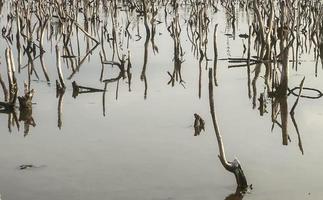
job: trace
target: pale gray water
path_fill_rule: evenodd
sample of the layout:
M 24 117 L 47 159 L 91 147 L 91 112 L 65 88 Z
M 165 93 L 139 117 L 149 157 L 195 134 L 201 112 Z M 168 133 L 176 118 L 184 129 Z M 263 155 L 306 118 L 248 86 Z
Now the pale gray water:
M 124 200 L 223 199 L 235 191 L 236 184 L 233 175 L 225 171 L 217 157 L 218 149 L 210 117 L 208 99 L 208 79 L 204 60 L 202 64 L 202 97 L 198 99 L 198 59 L 193 58 L 184 28 L 181 35 L 185 61 L 182 65 L 182 74 L 186 89 L 176 82 L 174 88 L 167 84 L 169 78 L 167 71 L 172 72 L 173 42 L 163 23 L 157 26 L 156 44 L 160 51 L 155 56 L 149 45 L 147 69 L 146 73 L 148 86 L 146 99 L 144 99 L 144 82 L 140 80 L 144 54 L 144 37 L 138 42 L 131 40 L 129 49 L 132 55 L 132 79 L 131 92 L 128 91 L 127 79 L 120 80 L 118 99 L 115 98 L 116 82 L 109 84 L 106 96 L 106 117 L 102 112 L 102 93 L 80 94 L 75 100 L 72 96 L 72 80 L 83 86 L 103 88 L 104 84 L 100 83 L 99 78 L 101 67 L 98 47 L 71 80 L 66 80 L 67 90 L 64 94 L 61 131 L 57 126 L 57 99 L 54 79 L 57 79 L 54 43 L 51 53 L 47 42 L 45 58 L 52 84 L 47 85 L 41 71 L 39 60 L 35 61 L 41 81 L 33 81 L 32 86 L 35 90 L 33 115 L 37 127 L 30 127 L 30 133 L 24 138 L 22 122 L 19 132 L 15 126 L 9 134 L 6 114 L 0 114 L 0 191 L 2 200 L 52 200 L 100 199 Z M 281 129 L 277 126 L 271 131 L 270 103 L 268 103 L 268 113 L 260 118 L 258 109 L 252 109 L 252 100 L 248 98 L 246 68 L 228 69 L 228 61 L 218 61 L 218 85 L 215 89 L 215 102 L 217 115 L 229 161 L 237 156 L 242 163 L 248 182 L 255 188 L 243 198 L 250 200 L 285 199 L 319 199 L 323 194 L 321 190 L 323 174 L 319 171 L 323 163 L 321 157 L 323 136 L 321 132 L 323 115 L 323 98 L 315 100 L 301 98 L 296 110 L 295 116 L 300 133 L 304 150 L 304 155 L 299 151 L 296 131 L 290 119 L 288 126 L 291 142 L 287 147 L 282 145 Z M 218 40 L 219 58 L 242 57 L 242 39 L 238 37 L 234 40 L 223 35 L 229 31 L 224 21 L 224 15 L 221 11 L 212 18 L 208 57 L 213 58 L 212 45 L 213 24 L 218 23 Z M 297 71 L 290 69 L 290 87 L 298 86 L 305 74 L 305 86 L 323 90 L 320 64 L 317 78 L 314 74 L 315 62 L 302 62 Z M 206 121 L 206 131 L 199 137 L 193 137 L 193 113 L 198 113 Z M 0 68 L 2 76 L 6 75 L 4 51 L 8 44 L 1 40 Z M 237 34 L 248 32 L 245 17 L 240 18 Z M 22 84 L 26 77 L 26 70 L 17 75 L 22 94 Z M 23 170 L 17 169 L 21 164 L 31 164 L 42 167 Z M 265 85 L 261 77 L 257 81 L 258 95 L 262 92 Z M 289 95 L 287 108 L 291 108 L 296 98 Z M 67 78 L 71 71 L 67 69 L 62 59 L 64 75 Z M 302 55 L 304 60 L 313 60 L 313 55 Z M 107 56 L 111 58 L 111 50 L 106 43 Z M 140 31 L 144 36 L 144 28 L 141 21 Z M 1 17 L 1 24 L 5 23 L 5 18 Z M 159 17 L 163 21 L 162 10 Z M 210 60 L 208 67 L 214 65 Z M 112 76 L 107 71 L 105 76 Z M 13 47 L 15 58 L 17 53 Z M 85 46 L 83 39 L 81 46 Z

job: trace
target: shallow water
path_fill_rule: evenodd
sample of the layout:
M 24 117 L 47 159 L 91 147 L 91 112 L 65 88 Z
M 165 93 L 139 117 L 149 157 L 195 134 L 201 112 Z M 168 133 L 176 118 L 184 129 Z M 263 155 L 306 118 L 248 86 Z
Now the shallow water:
M 105 117 L 102 103 L 103 93 L 87 93 L 72 97 L 72 81 L 76 81 L 79 85 L 103 89 L 105 84 L 99 81 L 101 66 L 99 54 L 101 45 L 95 49 L 71 80 L 66 79 L 72 72 L 66 66 L 66 60 L 61 59 L 63 71 L 67 87 L 62 103 L 62 125 L 60 130 L 57 124 L 58 116 L 55 80 L 57 79 L 55 45 L 58 41 L 46 42 L 45 61 L 51 81 L 47 84 L 41 70 L 39 59 L 35 59 L 35 65 L 41 80 L 32 80 L 31 87 L 36 91 L 34 96 L 33 115 L 36 126 L 30 128 L 28 135 L 24 138 L 24 126 L 21 122 L 19 131 L 15 125 L 10 133 L 8 129 L 8 115 L 0 114 L 0 192 L 2 200 L 13 199 L 49 199 L 121 199 L 165 200 L 182 199 L 224 199 L 235 191 L 236 183 L 233 175 L 225 171 L 217 157 L 218 149 L 209 109 L 207 69 L 205 59 L 201 66 L 201 95 L 199 99 L 199 61 L 193 54 L 184 27 L 181 34 L 181 43 L 185 53 L 182 65 L 182 74 L 185 88 L 177 81 L 173 87 L 167 84 L 169 78 L 167 71 L 173 71 L 173 43 L 164 21 L 163 10 L 156 16 L 162 23 L 156 26 L 155 42 L 158 47 L 158 53 L 154 54 L 150 42 L 148 46 L 148 58 L 146 71 L 147 87 L 147 94 L 145 99 L 145 83 L 141 79 L 144 56 L 145 33 L 142 18 L 138 21 L 142 39 L 138 41 L 134 38 L 130 40 L 128 49 L 131 53 L 132 69 L 131 91 L 128 90 L 128 79 L 120 79 L 117 98 L 116 97 L 117 82 L 108 84 L 105 99 Z M 301 98 L 295 112 L 295 117 L 300 133 L 304 154 L 299 150 L 297 134 L 290 118 L 288 122 L 288 130 L 291 141 L 288 146 L 282 146 L 282 130 L 276 124 L 272 131 L 271 111 L 270 101 L 267 106 L 268 113 L 260 117 L 258 108 L 259 104 L 257 99 L 255 109 L 248 95 L 247 68 L 228 68 L 228 60 L 219 60 L 217 70 L 218 87 L 215 88 L 215 107 L 228 159 L 239 158 L 249 183 L 253 185 L 253 189 L 243 199 L 300 199 L 319 199 L 323 194 L 321 190 L 323 174 L 318 170 L 323 164 L 321 157 L 323 136 L 320 131 L 323 127 L 323 98 L 316 100 Z M 214 24 L 219 23 L 217 35 L 219 58 L 242 57 L 242 43 L 248 42 L 238 37 L 234 38 L 224 35 L 233 31 L 225 22 L 225 14 L 221 11 L 211 16 L 208 56 L 213 59 L 212 37 Z M 297 70 L 290 69 L 289 87 L 296 87 L 305 75 L 305 87 L 312 87 L 322 90 L 321 67 L 319 63 L 317 78 L 315 74 L 315 64 L 312 52 L 301 56 L 302 61 Z M 206 122 L 206 130 L 198 137 L 194 137 L 194 113 L 198 113 Z M 246 13 L 241 13 L 237 22 L 236 34 L 248 32 Z M 0 71 L 4 79 L 6 74 L 4 49 L 8 46 L 2 38 Z M 106 65 L 104 77 L 111 78 L 118 74 L 117 68 Z M 257 98 L 265 86 L 263 78 L 264 67 L 257 82 Z M 27 72 L 25 68 L 17 77 L 21 94 Z M 85 39 L 80 31 L 81 55 L 85 55 Z M 181 12 L 181 26 L 186 27 L 185 20 L 188 16 L 183 8 Z M 291 94 L 288 98 L 288 110 L 294 104 L 296 97 Z M 106 42 L 105 47 L 108 58 L 112 60 L 112 50 Z M 38 167 L 19 170 L 19 165 L 30 164 Z M 13 46 L 13 53 L 17 62 L 17 49 Z M 131 33 L 136 34 L 135 20 Z M 213 61 L 209 61 L 207 67 L 213 67 Z M 1 24 L 5 24 L 6 20 L 2 15 Z M 27 62 L 27 58 L 23 57 L 23 65 Z M 127 49 L 123 48 L 123 53 L 127 54 Z M 251 66 L 251 78 L 254 72 Z

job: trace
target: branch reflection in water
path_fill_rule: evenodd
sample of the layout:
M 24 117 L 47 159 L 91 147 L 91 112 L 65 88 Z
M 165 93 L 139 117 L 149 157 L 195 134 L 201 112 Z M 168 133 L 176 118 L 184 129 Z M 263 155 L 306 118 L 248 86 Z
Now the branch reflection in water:
M 316 46 L 312 53 L 318 52 L 322 49 L 321 45 L 323 40 L 313 35 L 310 38 L 306 30 L 307 25 L 300 25 L 302 20 L 307 21 L 308 12 L 312 12 L 313 19 L 316 19 L 319 12 L 316 8 L 310 11 L 310 6 L 303 2 L 298 2 L 298 8 L 294 12 L 290 12 L 291 2 L 285 1 L 278 4 L 274 3 L 274 1 L 268 2 L 268 9 L 264 17 L 260 14 L 265 11 L 263 7 L 259 5 L 259 1 L 252 1 L 255 17 L 253 18 L 252 26 L 249 26 L 249 30 L 248 51 L 247 58 L 241 58 L 229 57 L 229 68 L 233 68 L 247 67 L 248 81 L 248 96 L 252 98 L 252 109 L 258 108 L 260 116 L 264 116 L 268 111 L 268 103 L 271 103 L 271 109 L 272 131 L 276 125 L 281 128 L 282 136 L 282 144 L 287 146 L 291 139 L 288 129 L 289 114 L 288 103 L 288 96 L 294 93 L 295 88 L 290 90 L 289 86 L 291 70 L 298 70 L 299 63 L 308 61 L 299 59 L 300 55 L 305 51 L 310 52 L 311 50 L 307 48 L 308 44 Z M 290 111 L 292 121 L 296 131 L 298 140 L 299 148 L 302 154 L 304 153 L 299 130 L 294 114 Z M 250 49 L 250 41 L 253 36 L 256 55 L 252 56 L 253 53 Z M 263 85 L 265 90 L 258 91 L 259 81 L 260 77 L 264 79 Z M 250 67 L 255 65 L 253 70 L 254 76 L 251 82 L 252 90 L 250 90 Z M 317 76 L 317 64 L 320 56 L 315 56 L 315 73 Z M 321 25 L 317 25 L 312 31 L 319 32 Z M 320 7 L 323 6 L 316 1 L 313 5 Z M 263 66 L 265 68 L 264 77 L 261 76 Z M 300 92 L 298 97 L 305 97 Z M 289 63 L 293 63 L 290 68 Z M 304 10 L 299 9 L 301 6 Z
M 135 91 L 138 83 L 143 82 L 143 98 L 148 99 L 148 82 L 150 96 L 156 94 L 154 86 L 158 79 L 168 75 L 167 84 L 172 86 L 172 90 L 176 91 L 175 85 L 179 83 L 181 91 L 195 84 L 197 90 L 190 90 L 197 99 L 203 100 L 203 82 L 209 70 L 208 62 L 211 61 L 208 56 L 213 49 L 214 56 L 211 82 L 217 87 L 223 71 L 223 60 L 228 60 L 230 71 L 246 67 L 246 75 L 240 76 L 247 79 L 247 95 L 252 106 L 263 118 L 268 114 L 272 123 L 272 131 L 276 126 L 281 129 L 282 145 L 288 145 L 292 140 L 291 132 L 288 128 L 290 118 L 295 128 L 300 152 L 304 154 L 301 134 L 302 126 L 298 127 L 295 111 L 300 99 L 307 96 L 301 92 L 310 90 L 318 93 L 317 99 L 323 96 L 319 89 L 306 87 L 303 80 L 298 88 L 291 89 L 291 73 L 298 72 L 302 62 L 313 62 L 315 76 L 319 75 L 319 64 L 323 64 L 322 13 L 322 4 L 317 1 L 279 1 L 267 1 L 265 5 L 256 0 L 247 2 L 215 1 L 155 1 L 139 0 L 137 1 L 71 1 L 67 2 L 55 1 L 51 3 L 44 1 L 14 1 L 7 3 L 0 1 L 0 11 L 5 17 L 1 17 L 2 32 L 1 47 L 6 47 L 5 58 L 0 73 L 0 82 L 3 93 L 3 99 L 0 103 L 0 113 L 8 116 L 8 129 L 10 133 L 13 126 L 20 127 L 20 123 L 24 123 L 24 136 L 31 132 L 30 126 L 36 126 L 33 114 L 33 96 L 38 94 L 32 88 L 38 87 L 42 80 L 51 87 L 50 82 L 56 80 L 57 116 L 57 127 L 63 130 L 63 106 L 65 93 L 72 93 L 76 103 L 82 93 L 94 98 L 93 93 L 100 93 L 100 104 L 102 92 L 102 114 L 106 116 L 108 94 L 112 93 L 116 100 L 120 100 L 125 84 L 127 92 Z M 232 163 L 225 160 L 222 141 L 218 141 L 221 163 L 232 172 Z M 161 74 L 156 66 L 149 66 L 150 61 L 156 61 L 157 65 L 172 64 L 172 70 L 163 69 Z M 242 199 L 241 190 L 233 194 L 225 199 Z M 287 100 L 291 100 L 291 94 L 298 97 L 290 111 Z M 217 18 L 224 17 L 226 37 L 223 36 L 223 26 Z M 50 57 L 56 53 L 56 69 L 52 66 Z M 314 61 L 300 59 L 305 53 L 313 57 Z M 242 48 L 232 48 L 231 44 L 236 44 L 239 39 Z M 18 87 L 25 82 L 24 92 L 19 94 Z M 240 16 L 247 16 L 248 24 L 241 22 Z M 160 40 L 162 34 L 167 34 L 169 41 Z M 248 185 L 237 180 L 240 189 Z M 227 41 L 227 49 L 222 46 L 224 37 Z M 161 57 L 171 48 L 170 56 Z M 17 98 L 19 102 L 19 119 L 17 115 L 18 107 Z M 226 52 L 229 58 L 221 58 Z M 3 69 L 7 69 L 7 77 L 1 75 L 6 73 Z M 230 56 L 237 55 L 237 50 L 241 57 Z M 247 31 L 240 35 L 238 31 Z M 16 75 L 15 62 L 18 70 Z M 139 62 L 143 67 L 137 67 Z M 227 85 L 219 84 L 222 88 Z M 155 75 L 155 69 L 159 74 Z M 216 124 L 215 118 L 212 123 Z

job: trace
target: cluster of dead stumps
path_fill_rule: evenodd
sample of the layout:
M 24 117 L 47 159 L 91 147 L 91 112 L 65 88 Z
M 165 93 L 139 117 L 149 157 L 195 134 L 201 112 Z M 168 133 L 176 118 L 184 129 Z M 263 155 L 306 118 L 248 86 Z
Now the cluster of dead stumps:
M 289 89 L 289 74 L 290 68 L 289 63 L 292 63 L 292 69 L 297 70 L 300 61 L 298 56 L 305 52 L 309 53 L 313 49 L 315 63 L 315 73 L 317 76 L 317 67 L 320 59 L 323 64 L 323 6 L 321 1 L 269 1 L 253 0 L 249 1 L 221 1 L 222 6 L 225 8 L 228 15 L 228 22 L 231 22 L 233 32 L 226 35 L 235 38 L 235 28 L 236 14 L 237 7 L 251 13 L 254 17 L 248 19 L 249 29 L 249 34 L 238 34 L 243 41 L 247 39 L 247 48 L 243 42 L 243 57 L 223 59 L 230 62 L 229 68 L 246 67 L 248 76 L 248 93 L 253 103 L 253 109 L 258 103 L 260 115 L 264 115 L 267 111 L 267 104 L 270 98 L 272 109 L 272 130 L 276 124 L 282 129 L 282 144 L 286 146 L 291 139 L 288 132 L 288 116 L 290 115 L 298 137 L 298 145 L 302 154 L 304 154 L 300 133 L 295 118 L 295 109 L 299 101 L 300 97 L 304 97 L 313 99 L 322 97 L 320 90 L 312 88 L 303 87 L 305 78 L 304 77 L 299 86 Z M 219 157 L 223 166 L 235 175 L 239 191 L 244 191 L 248 186 L 239 162 L 235 161 L 231 163 L 226 161 L 222 140 L 217 123 L 214 109 L 212 75 L 216 86 L 216 71 L 209 70 L 209 76 L 210 83 L 209 85 L 210 107 L 212 119 L 218 143 L 220 153 Z M 265 68 L 264 82 L 265 90 L 257 97 L 257 82 L 263 67 Z M 199 115 L 195 114 L 195 135 L 199 135 L 204 128 L 204 121 Z M 288 107 L 287 98 L 291 93 L 297 97 L 295 103 L 289 111 Z M 214 65 L 213 69 L 216 70 L 217 51 L 216 48 L 216 27 L 215 25 L 214 38 Z M 302 90 L 310 90 L 318 93 L 318 96 L 310 96 L 302 95 Z M 254 66 L 254 79 L 251 78 L 251 67 Z M 200 51 L 203 58 L 205 51 Z M 256 51 L 256 55 L 252 55 L 252 51 Z M 254 44 L 253 48 L 250 44 Z
M 323 7 L 320 0 L 206 0 L 197 1 L 193 0 L 98 0 L 92 1 L 86 0 L 66 1 L 60 0 L 40 1 L 0 0 L 0 13 L 3 13 L 4 6 L 8 6 L 6 18 L 7 22 L 2 28 L 2 38 L 8 46 L 5 52 L 5 63 L 1 56 L 0 66 L 7 66 L 7 79 L 4 73 L 0 74 L 0 82 L 4 96 L 0 103 L 0 112 L 8 115 L 8 127 L 10 131 L 13 124 L 20 128 L 20 122 L 23 122 L 25 135 L 29 133 L 29 127 L 37 125 L 32 116 L 32 100 L 34 93 L 31 82 L 32 78 L 41 79 L 35 61 L 39 58 L 41 71 L 46 82 L 50 83 L 52 79 L 44 60 L 49 44 L 55 50 L 56 60 L 55 80 L 58 103 L 58 127 L 62 128 L 62 104 L 68 80 L 72 86 L 74 99 L 80 94 L 101 92 L 103 113 L 105 116 L 105 101 L 108 84 L 116 83 L 115 97 L 118 98 L 119 84 L 123 81 L 128 85 L 127 89 L 131 92 L 132 70 L 130 41 L 137 42 L 144 38 L 142 65 L 140 76 L 144 88 L 143 97 L 148 98 L 148 83 L 147 72 L 150 47 L 154 55 L 160 52 L 155 40 L 158 27 L 163 25 L 172 43 L 173 56 L 171 70 L 165 70 L 169 77 L 167 84 L 174 87 L 176 83 L 186 87 L 182 72 L 186 53 L 190 52 L 198 61 L 198 98 L 202 97 L 202 73 L 208 73 L 209 81 L 209 100 L 210 112 L 219 150 L 219 158 L 224 168 L 235 175 L 238 188 L 236 193 L 226 199 L 240 199 L 249 187 L 238 159 L 230 162 L 226 159 L 222 138 L 218 127 L 214 105 L 214 86 L 218 86 L 217 72 L 218 60 L 228 60 L 230 68 L 245 67 L 248 80 L 248 95 L 252 102 L 254 108 L 258 107 L 261 116 L 267 112 L 269 98 L 271 102 L 272 125 L 281 127 L 283 145 L 287 145 L 290 139 L 287 129 L 288 116 L 290 116 L 297 132 L 299 149 L 303 152 L 300 134 L 294 117 L 296 105 L 301 97 L 307 97 L 301 94 L 302 90 L 312 90 L 318 92 L 318 98 L 323 96 L 320 91 L 312 88 L 304 87 L 304 78 L 300 85 L 291 89 L 288 84 L 289 80 L 290 62 L 293 70 L 298 70 L 300 54 L 314 52 L 315 74 L 317 74 L 319 59 L 323 62 Z M 231 33 L 225 34 L 234 40 L 237 35 L 243 40 L 243 57 L 218 59 L 217 38 L 218 25 L 213 22 L 212 16 L 220 10 L 224 11 L 226 23 L 230 26 Z M 83 65 L 91 56 L 100 61 L 101 69 L 98 79 L 102 88 L 96 88 L 82 85 L 73 80 L 74 76 L 81 71 Z M 249 29 L 248 33 L 235 33 L 239 18 L 238 12 L 246 12 Z M 195 113 L 195 136 L 199 135 L 204 129 L 206 123 L 199 115 Z M 19 90 L 15 74 L 28 71 L 23 90 Z M 262 69 L 265 69 L 264 81 L 265 91 L 257 95 L 257 85 Z M 117 76 L 105 78 L 106 69 L 112 66 L 118 69 Z M 294 94 L 297 98 L 292 108 L 288 109 L 287 98 L 289 94 Z M 182 49 L 183 37 L 185 36 L 192 49 Z M 18 54 L 14 56 L 12 50 L 15 46 Z M 184 10 L 188 15 L 182 20 Z M 66 67 L 61 66 L 62 59 Z M 21 64 L 27 60 L 27 65 Z M 98 49 L 99 53 L 93 54 Z M 19 110 L 19 118 L 16 111 Z M 211 60 L 213 65 L 209 66 Z
M 314 52 L 315 74 L 317 77 L 317 70 L 320 59 L 323 64 L 323 25 L 322 21 L 323 13 L 323 6 L 321 1 L 263 1 L 255 0 L 249 1 L 249 5 L 245 8 L 253 11 L 254 18 L 249 23 L 248 46 L 244 48 L 243 55 L 247 50 L 247 56 L 240 58 L 228 58 L 230 64 L 228 68 L 246 67 L 248 78 L 248 96 L 252 100 L 253 108 L 257 107 L 261 116 L 268 112 L 266 107 L 269 101 L 271 105 L 272 130 L 276 126 L 282 130 L 282 144 L 287 146 L 291 139 L 288 130 L 288 122 L 290 117 L 295 128 L 297 134 L 299 150 L 304 154 L 300 133 L 295 118 L 295 109 L 300 97 L 312 98 L 313 99 L 321 97 L 321 92 L 315 88 L 303 87 L 304 79 L 301 81 L 300 86 L 289 87 L 289 74 L 291 69 L 297 71 L 301 62 L 300 55 L 307 53 Z M 264 91 L 257 95 L 257 86 L 261 72 L 264 67 L 265 71 L 263 78 Z M 287 99 L 290 94 L 297 96 L 295 103 L 289 111 L 288 107 L 288 103 Z M 318 96 L 307 96 L 301 94 L 302 90 L 310 90 L 318 93 Z M 253 66 L 254 78 L 251 77 L 251 66 Z M 256 55 L 252 55 L 251 50 L 256 50 Z M 253 42 L 253 47 L 250 46 Z
M 11 132 L 11 124 L 15 124 L 19 130 L 21 120 L 24 124 L 24 130 L 25 136 L 29 133 L 29 126 L 37 126 L 32 116 L 32 99 L 34 94 L 34 90 L 30 89 L 30 85 L 25 83 L 24 86 L 24 93 L 22 96 L 18 96 L 18 87 L 17 80 L 15 74 L 16 70 L 11 48 L 5 50 L 6 56 L 7 72 L 8 80 L 8 84 L 5 84 L 0 73 L 0 82 L 4 95 L 4 101 L 0 101 L 0 113 L 8 114 L 8 127 Z M 19 103 L 19 118 L 17 117 L 16 106 L 17 98 Z

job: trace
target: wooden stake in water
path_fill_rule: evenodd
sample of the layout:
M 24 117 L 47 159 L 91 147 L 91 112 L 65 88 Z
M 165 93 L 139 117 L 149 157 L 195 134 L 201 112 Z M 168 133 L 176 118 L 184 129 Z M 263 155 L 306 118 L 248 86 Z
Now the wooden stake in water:
M 61 68 L 60 57 L 60 53 L 58 45 L 56 45 L 56 56 L 57 70 L 59 78 L 59 79 L 61 85 L 64 89 L 66 88 L 62 72 Z

